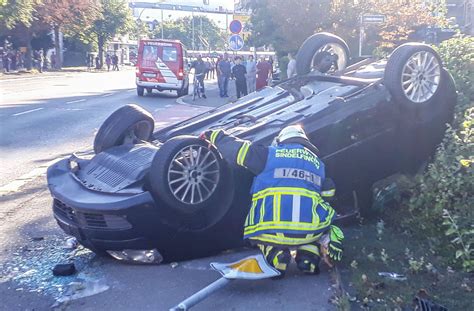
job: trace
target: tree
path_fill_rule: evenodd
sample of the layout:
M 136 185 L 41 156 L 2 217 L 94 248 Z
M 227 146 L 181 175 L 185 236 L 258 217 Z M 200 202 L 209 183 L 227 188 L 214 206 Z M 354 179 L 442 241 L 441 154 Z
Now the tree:
M 317 1 L 311 0 L 297 0 L 293 1 L 279 0 L 249 0 L 247 5 L 252 11 L 251 21 L 252 35 L 249 42 L 255 46 L 272 45 L 280 55 L 287 52 L 296 50 L 307 37 L 315 32 L 324 31 L 332 32 L 344 38 L 353 50 L 357 47 L 358 32 L 360 25 L 360 16 L 365 13 L 372 13 L 383 14 L 387 16 L 386 24 L 369 27 L 370 39 L 376 44 L 391 48 L 407 40 L 410 34 L 419 27 L 443 24 L 443 6 L 444 0 L 324 0 Z
M 252 15 L 250 20 L 252 36 L 249 40 L 249 43 L 256 46 L 271 45 L 281 54 L 291 51 L 295 51 L 306 38 L 313 33 L 317 26 L 323 24 L 327 19 L 329 4 L 330 0 L 319 0 L 321 1 L 307 0 L 290 1 L 284 0 L 253 0 L 248 3 L 248 7 L 252 9 Z
M 195 16 L 194 19 L 195 38 L 194 43 L 196 49 L 214 49 L 222 47 L 224 43 L 221 36 L 219 27 L 211 20 L 205 16 Z M 155 38 L 161 38 L 161 27 L 163 27 L 164 38 L 169 39 L 180 40 L 183 44 L 189 48 L 193 48 L 192 33 L 192 17 L 185 17 L 172 21 L 164 22 L 162 26 L 156 27 L 152 35 Z M 209 45 L 206 45 L 206 40 Z
M 94 20 L 91 27 L 85 31 L 86 41 L 93 40 L 97 43 L 98 48 L 99 66 L 103 66 L 103 53 L 105 44 L 117 34 L 124 34 L 133 29 L 134 22 L 133 17 L 126 1 L 122 0 L 100 0 L 100 13 L 99 18 Z
M 33 38 L 41 36 L 48 30 L 48 26 L 37 19 L 35 14 L 37 13 L 36 9 L 39 3 L 41 3 L 40 0 L 16 0 L 4 1 L 0 0 L 0 36 L 6 36 L 11 37 L 16 46 L 26 47 L 25 63 L 26 69 L 31 69 L 32 60 L 31 41 Z
M 60 69 L 62 65 L 62 60 L 59 42 L 59 36 L 60 32 L 67 32 L 76 33 L 87 27 L 93 20 L 99 16 L 97 2 L 93 0 L 70 0 L 66 1 L 48 0 L 43 0 L 43 2 L 36 7 L 38 18 L 42 20 L 45 23 L 52 26 L 54 33 L 54 40 L 56 60 L 56 69 Z

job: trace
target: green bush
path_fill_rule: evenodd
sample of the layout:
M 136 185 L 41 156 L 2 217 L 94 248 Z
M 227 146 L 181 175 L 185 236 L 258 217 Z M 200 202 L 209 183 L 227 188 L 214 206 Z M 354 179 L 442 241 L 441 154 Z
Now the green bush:
M 438 148 L 432 162 L 424 173 L 416 178 L 415 186 L 411 190 L 411 197 L 408 203 L 408 219 L 406 225 L 415 232 L 426 237 L 439 255 L 444 256 L 449 263 L 461 266 L 468 271 L 474 270 L 474 156 L 474 105 L 473 101 L 474 37 L 460 37 L 451 39 L 442 43 L 438 51 L 443 60 L 445 66 L 455 78 L 458 95 L 458 101 L 456 105 L 454 122 L 448 129 L 442 142 Z

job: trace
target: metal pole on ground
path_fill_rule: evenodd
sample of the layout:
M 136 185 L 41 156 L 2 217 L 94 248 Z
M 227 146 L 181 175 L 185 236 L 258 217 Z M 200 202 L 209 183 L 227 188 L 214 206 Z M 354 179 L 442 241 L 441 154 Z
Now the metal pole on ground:
M 176 306 L 170 309 L 170 311 L 177 311 L 188 310 L 195 305 L 209 296 L 213 293 L 227 285 L 232 280 L 222 277 L 221 278 L 210 284 L 196 293 L 191 296 L 180 303 Z

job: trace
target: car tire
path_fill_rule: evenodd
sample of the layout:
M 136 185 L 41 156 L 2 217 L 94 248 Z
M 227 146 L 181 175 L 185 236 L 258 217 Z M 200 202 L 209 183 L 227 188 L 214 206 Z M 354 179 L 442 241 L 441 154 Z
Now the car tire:
M 152 163 L 149 178 L 151 192 L 157 201 L 157 207 L 168 225 L 180 231 L 200 231 L 210 227 L 220 221 L 228 211 L 233 195 L 232 172 L 218 151 L 214 147 L 209 148 L 208 144 L 202 140 L 192 136 L 177 136 L 164 143 L 156 153 Z
M 402 112 L 406 112 L 410 114 L 418 113 L 428 107 L 436 98 L 436 96 L 439 92 L 441 84 L 444 83 L 443 78 L 442 62 L 435 50 L 428 45 L 419 43 L 408 43 L 400 46 L 393 51 L 389 58 L 385 68 L 384 79 L 384 84 L 390 92 L 395 101 L 399 104 Z
M 140 106 L 129 104 L 120 108 L 111 114 L 104 122 L 99 129 L 95 137 L 94 144 L 94 151 L 97 154 L 109 148 L 123 144 L 125 139 L 128 137 L 138 142 L 141 141 L 149 141 L 153 133 L 154 127 L 154 120 L 151 114 Z
M 141 97 L 144 96 L 144 87 L 138 86 L 137 87 L 137 95 Z
M 152 94 L 153 89 L 151 88 L 146 88 L 147 95 L 148 94 Z
M 328 47 L 334 49 L 337 54 L 340 58 L 340 62 L 338 70 L 344 69 L 347 65 L 349 61 L 350 53 L 347 43 L 341 38 L 332 34 L 323 32 L 315 34 L 307 38 L 300 47 L 296 57 L 296 71 L 298 75 L 304 75 L 310 73 L 313 69 L 313 64 L 315 56 L 322 49 Z

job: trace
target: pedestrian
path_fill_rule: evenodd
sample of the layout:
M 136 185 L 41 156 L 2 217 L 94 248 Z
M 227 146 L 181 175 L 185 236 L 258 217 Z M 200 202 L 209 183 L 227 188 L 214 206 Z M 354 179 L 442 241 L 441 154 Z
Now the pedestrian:
M 247 72 L 245 66 L 241 64 L 241 60 L 242 60 L 240 56 L 236 56 L 235 59 L 235 64 L 233 68 L 232 69 L 232 75 L 235 79 L 236 90 L 237 98 L 239 98 L 243 95 L 244 96 L 248 94 L 247 91 L 247 85 L 246 76 Z
M 209 80 L 210 76 L 211 68 L 211 64 L 209 60 L 209 58 L 207 58 L 205 62 L 206 72 L 206 80 Z
M 12 51 L 10 55 L 10 68 L 12 71 L 16 71 L 17 69 L 17 55 L 16 51 Z
M 111 64 L 112 62 L 111 58 L 109 54 L 107 54 L 106 57 L 106 61 L 107 71 L 110 71 Z
M 50 58 L 51 62 L 51 67 L 52 69 L 56 69 L 56 55 L 54 51 L 51 54 Z
M 271 74 L 271 67 L 270 63 L 267 62 L 263 56 L 262 56 L 256 66 L 257 70 L 256 87 L 257 91 L 268 85 L 268 82 L 270 78 Z
M 225 53 L 223 59 L 219 62 L 218 66 L 218 70 L 220 78 L 220 97 L 229 97 L 228 92 L 228 85 L 231 73 L 231 63 L 229 62 L 228 55 L 229 54 Z
M 37 68 L 40 73 L 44 72 L 43 71 L 44 59 L 43 52 L 41 49 L 37 54 Z
M 296 249 L 295 259 L 298 269 L 307 274 L 315 275 L 319 274 L 320 252 L 321 243 L 331 259 L 339 262 L 342 258 L 344 233 L 337 226 L 333 225 L 336 215 L 335 210 L 325 201 L 329 197 L 333 197 L 335 193 L 334 183 L 326 177 L 324 164 L 319 157 L 319 150 L 309 140 L 301 125 L 293 125 L 283 128 L 271 146 L 258 145 L 231 135 L 220 129 L 204 131 L 199 137 L 215 145 L 225 159 L 246 169 L 255 175 L 251 189 L 252 204 L 244 224 L 244 234 L 243 238 L 260 249 L 266 261 L 280 272 L 279 278 L 284 276 L 292 258 L 289 250 Z
M 289 61 L 287 67 L 287 76 L 288 78 L 292 78 L 292 77 L 296 76 L 296 62 L 295 58 L 294 58 L 292 53 L 288 53 L 288 57 Z
M 211 60 L 211 79 L 215 79 L 216 66 L 216 62 L 213 57 Z
M 250 93 L 255 92 L 256 88 L 256 63 L 254 59 L 253 55 L 250 55 L 247 60 L 246 65 L 247 76 L 246 74 L 247 89 L 248 93 Z
M 5 51 L 3 54 L 2 61 L 4 70 L 7 74 L 10 70 L 10 62 L 9 55 L 8 51 Z
M 117 71 L 119 71 L 118 62 L 118 57 L 115 53 L 112 57 L 112 63 L 113 67 L 112 70 Z
M 96 70 L 100 69 L 100 59 L 98 55 L 95 57 L 95 68 Z
M 198 86 L 194 85 L 194 87 L 200 87 L 202 95 L 203 98 L 207 98 L 205 94 L 204 79 L 207 72 L 206 64 L 203 60 L 201 55 L 198 55 L 196 60 L 192 63 L 191 68 L 194 68 L 194 74 L 196 79 L 198 83 Z

